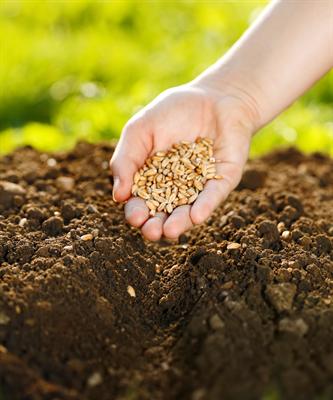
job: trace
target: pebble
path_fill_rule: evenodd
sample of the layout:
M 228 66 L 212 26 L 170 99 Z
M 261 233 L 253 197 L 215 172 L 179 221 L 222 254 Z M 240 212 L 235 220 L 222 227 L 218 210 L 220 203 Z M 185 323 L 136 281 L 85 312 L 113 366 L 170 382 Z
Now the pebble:
M 0 181 L 0 209 L 5 208 L 3 209 L 9 208 L 13 205 L 21 205 L 23 204 L 23 200 L 22 196 L 24 196 L 26 192 L 26 190 L 21 186 L 17 184 L 11 182 L 5 181 Z
M 49 235 L 51 236 L 55 236 L 61 233 L 62 233 L 64 226 L 63 219 L 58 216 L 53 216 L 55 217 L 50 217 L 50 218 L 43 222 L 42 227 L 43 231 Z
M 209 319 L 209 326 L 210 326 L 212 330 L 216 331 L 221 330 L 223 329 L 225 325 L 224 323 L 218 314 L 213 314 Z
M 279 241 L 280 237 L 278 229 L 275 223 L 271 221 L 267 220 L 265 220 L 260 223 L 258 227 L 258 230 L 260 234 L 264 239 L 264 240 L 268 246 L 269 246 L 274 243 Z
M 56 183 L 58 187 L 64 191 L 70 191 L 74 188 L 75 184 L 75 180 L 71 177 L 61 176 L 56 179 Z
M 2 311 L 0 311 L 0 325 L 5 325 L 9 323 L 10 322 L 10 318 Z
M 130 296 L 132 297 L 136 297 L 136 293 L 133 287 L 129 285 L 127 287 L 127 291 Z
M 95 372 L 88 378 L 87 383 L 87 385 L 90 387 L 94 387 L 100 385 L 103 381 L 103 379 L 101 373 L 97 372 Z
M 268 285 L 266 290 L 266 294 L 270 302 L 277 312 L 287 311 L 291 310 L 296 292 L 296 285 L 289 283 L 281 283 L 275 284 Z
M 286 332 L 295 334 L 300 337 L 302 337 L 307 333 L 309 328 L 308 326 L 302 318 L 299 318 L 295 320 L 293 320 L 289 318 L 284 318 L 279 321 L 279 323 L 278 327 L 280 332 Z
M 98 211 L 97 207 L 92 204 L 89 204 L 87 207 L 87 211 L 90 213 L 97 213 Z
M 89 233 L 90 234 L 85 234 L 80 237 L 80 239 L 84 241 L 88 241 L 92 240 L 94 236 L 93 235 Z
M 67 245 L 66 247 L 65 245 L 63 249 L 67 251 L 72 251 L 73 250 L 73 246 L 71 245 Z

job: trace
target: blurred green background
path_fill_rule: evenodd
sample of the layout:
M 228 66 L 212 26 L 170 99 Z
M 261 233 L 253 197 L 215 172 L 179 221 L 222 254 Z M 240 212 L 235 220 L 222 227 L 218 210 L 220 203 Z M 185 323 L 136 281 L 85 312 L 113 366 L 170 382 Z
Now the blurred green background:
M 184 83 L 194 77 L 218 58 L 242 33 L 265 5 L 266 1 L 98 1 L 88 0 L 28 1 L 1 0 L 0 8 L 0 152 L 4 153 L 24 144 L 30 144 L 42 150 L 54 150 L 70 148 L 79 139 L 98 141 L 118 137 L 123 125 L 132 114 L 166 88 Z M 333 72 L 331 72 L 286 112 L 259 133 L 253 142 L 252 155 L 258 155 L 278 146 L 295 144 L 305 151 L 320 150 L 333 154 Z

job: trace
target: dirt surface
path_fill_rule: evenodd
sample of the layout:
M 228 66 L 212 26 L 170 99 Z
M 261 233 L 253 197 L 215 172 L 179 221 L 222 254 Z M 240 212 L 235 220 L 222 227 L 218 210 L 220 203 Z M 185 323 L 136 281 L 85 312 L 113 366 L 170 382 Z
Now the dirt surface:
M 0 159 L 0 398 L 8 400 L 78 399 L 83 400 L 165 400 L 278 399 L 325 399 L 333 399 L 333 160 L 320 155 L 305 156 L 294 150 L 281 151 L 250 163 L 240 186 L 203 226 L 196 227 L 176 243 L 146 243 L 139 232 L 124 223 L 122 206 L 112 202 L 108 161 L 113 149 L 106 145 L 93 146 L 82 142 L 72 152 L 54 155 L 41 154 L 27 147 Z

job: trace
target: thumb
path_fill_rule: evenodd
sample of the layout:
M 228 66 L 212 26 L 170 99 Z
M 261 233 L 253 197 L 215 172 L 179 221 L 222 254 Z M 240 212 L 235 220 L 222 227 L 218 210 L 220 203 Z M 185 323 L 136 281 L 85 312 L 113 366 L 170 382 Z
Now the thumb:
M 113 193 L 113 199 L 116 201 L 126 201 L 131 195 L 131 190 L 134 174 L 144 163 L 151 151 L 153 143 L 151 132 L 147 128 L 148 125 L 146 121 L 143 117 L 133 117 L 126 125 L 123 130 L 119 141 L 110 161 L 110 166 L 112 174 L 114 178 Z

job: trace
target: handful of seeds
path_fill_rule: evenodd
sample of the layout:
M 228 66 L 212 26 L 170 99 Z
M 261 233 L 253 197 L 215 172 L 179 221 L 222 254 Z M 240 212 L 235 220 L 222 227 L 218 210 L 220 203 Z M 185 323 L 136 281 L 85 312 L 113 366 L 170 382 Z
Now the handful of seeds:
M 162 151 L 156 153 L 151 157 L 147 159 L 144 165 L 134 176 L 134 183 L 132 187 L 132 194 L 145 200 L 146 204 L 150 211 L 150 215 L 154 216 L 156 212 L 166 212 L 170 214 L 177 206 L 193 203 L 203 189 L 206 182 L 211 179 L 222 179 L 222 176 L 216 175 L 215 160 L 213 156 L 213 141 L 209 138 L 197 138 L 195 142 L 182 141 L 178 144 L 174 144 L 170 150 L 166 152 Z

